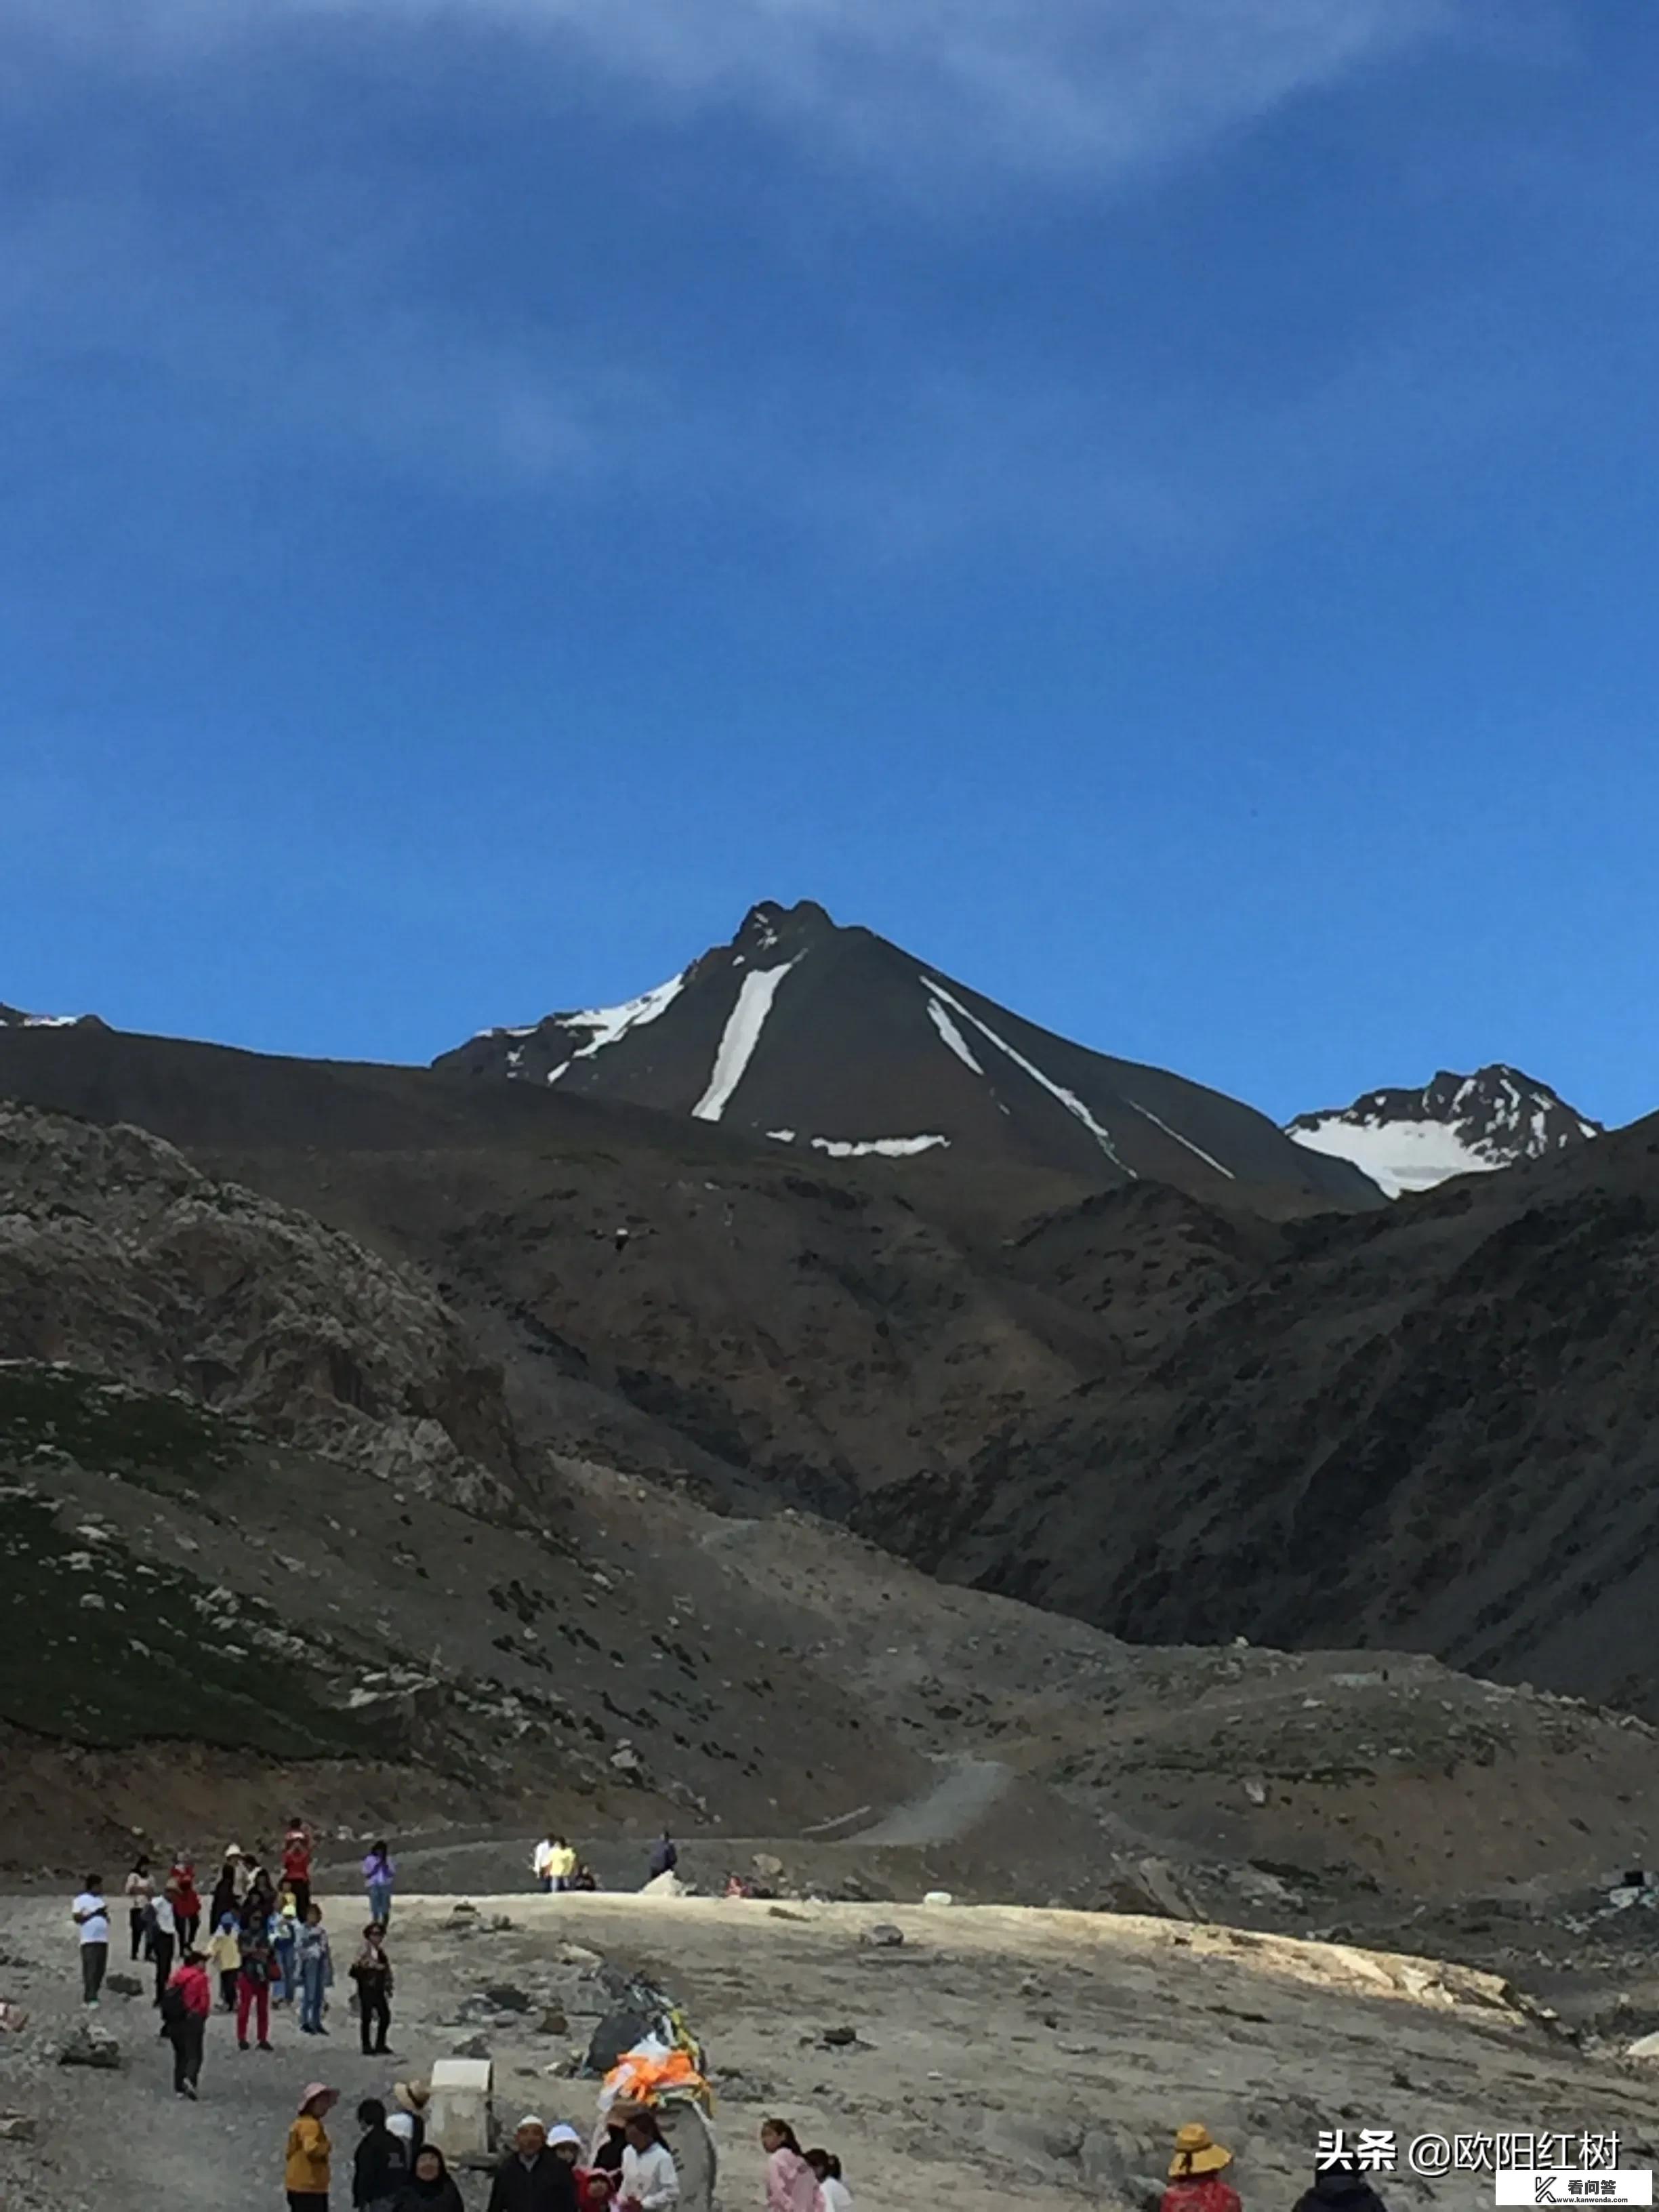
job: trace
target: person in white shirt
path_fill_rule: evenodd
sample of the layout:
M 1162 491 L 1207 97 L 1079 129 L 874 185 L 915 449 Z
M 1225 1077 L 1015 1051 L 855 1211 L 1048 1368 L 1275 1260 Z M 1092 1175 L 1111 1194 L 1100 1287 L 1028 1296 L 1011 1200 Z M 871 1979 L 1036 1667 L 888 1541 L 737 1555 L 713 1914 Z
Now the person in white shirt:
M 88 2007 L 96 2006 L 107 1964 L 109 1930 L 107 1906 L 102 1893 L 101 1877 L 94 1874 L 86 1875 L 82 1892 L 76 1897 L 70 1911 L 78 1931 L 84 2003 Z
M 550 1832 L 537 1844 L 532 1855 L 532 1872 L 538 1891 L 543 1893 L 550 1893 L 553 1887 L 551 1866 L 556 1846 L 555 1836 Z
M 653 2114 L 643 2109 L 629 2118 L 617 2199 L 618 2212 L 670 2212 L 678 2204 L 680 2188 L 678 2169 Z
M 805 2151 L 805 2159 L 817 2178 L 825 2212 L 851 2212 L 852 2195 L 843 2181 L 841 2162 L 837 2156 L 825 2149 L 814 2148 Z
M 151 1954 L 155 1973 L 154 2004 L 159 2008 L 173 1966 L 177 1931 L 177 1923 L 173 1904 L 165 1889 L 158 1889 L 151 1905 Z
M 125 1893 L 128 1900 L 132 1962 L 139 1960 L 148 1936 L 149 1908 L 157 1887 L 150 1873 L 150 1863 L 148 1856 L 141 1853 L 137 1857 L 125 1883 Z

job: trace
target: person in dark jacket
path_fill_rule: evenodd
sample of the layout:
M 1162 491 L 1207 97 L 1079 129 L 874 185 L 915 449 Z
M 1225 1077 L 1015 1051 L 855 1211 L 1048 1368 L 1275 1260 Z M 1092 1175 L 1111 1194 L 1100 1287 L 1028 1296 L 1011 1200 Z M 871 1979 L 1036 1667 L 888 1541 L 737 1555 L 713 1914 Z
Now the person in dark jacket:
M 614 2106 L 605 2120 L 605 2134 L 594 2152 L 592 2165 L 596 2171 L 620 2176 L 627 2148 L 626 2122 L 632 2106 L 618 2108 Z
M 410 2174 L 405 2143 L 388 2129 L 386 2106 L 377 2099 L 366 2099 L 357 2106 L 357 2119 L 363 2132 L 355 2152 L 351 2202 L 362 2212 L 390 2212 L 394 2199 Z
M 237 1870 L 240 1863 L 240 1854 L 233 1845 L 227 1852 L 212 1892 L 208 1913 L 208 1924 L 212 1930 L 220 1928 L 227 1913 L 234 1918 L 238 1917 L 240 1900 L 237 1894 Z
M 546 2129 L 540 2118 L 526 2117 L 515 2130 L 514 2149 L 496 2171 L 486 2212 L 578 2212 L 574 2170 L 548 2146 Z
M 675 1869 L 678 1861 L 678 1848 L 669 1831 L 665 1830 L 660 1839 L 653 1848 L 648 1863 L 649 1875 L 653 1879 Z
M 413 2174 L 395 2199 L 393 2212 L 465 2212 L 458 2185 L 448 2173 L 443 2153 L 434 2144 L 426 2144 L 416 2154 Z
M 252 1872 L 248 1887 L 237 1910 L 240 1926 L 245 1930 L 257 1923 L 267 1928 L 277 1913 L 278 1900 L 269 1874 L 264 1867 L 257 1867 Z
M 1384 2203 L 1357 2166 L 1352 2155 L 1348 2154 L 1326 2168 L 1317 2171 L 1311 2188 L 1298 2199 L 1293 2212 L 1386 2212 Z
M 390 2005 L 394 1986 L 393 1972 L 384 1947 L 384 1924 L 373 1921 L 365 1927 L 362 1945 L 349 1971 L 357 1990 L 361 2047 L 363 2055 L 392 2056 L 389 2047 Z

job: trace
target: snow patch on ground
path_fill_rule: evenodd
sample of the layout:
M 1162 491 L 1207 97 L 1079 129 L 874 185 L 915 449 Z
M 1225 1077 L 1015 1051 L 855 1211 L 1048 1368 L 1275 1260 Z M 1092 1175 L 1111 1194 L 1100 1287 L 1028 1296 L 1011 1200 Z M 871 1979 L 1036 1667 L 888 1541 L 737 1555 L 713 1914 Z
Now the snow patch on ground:
M 937 999 L 929 996 L 927 1012 L 940 1037 L 951 1052 L 975 1074 L 983 1075 L 984 1070 L 959 1030 Z
M 708 1086 L 692 1110 L 693 1117 L 718 1122 L 750 1061 L 778 989 L 797 962 L 793 960 L 769 969 L 750 971 L 744 976 L 733 1009 L 721 1036 Z
M 1297 1143 L 1320 1153 L 1347 1160 L 1370 1176 L 1389 1197 L 1431 1189 L 1455 1176 L 1499 1171 L 1507 1163 L 1486 1156 L 1464 1141 L 1455 1128 L 1440 1121 L 1389 1122 L 1367 1127 L 1334 1115 L 1310 1127 L 1293 1127 L 1287 1132 Z
M 0 1009 L 0 1026 L 15 1026 L 27 1029 L 57 1029 L 78 1025 L 83 1017 L 76 1016 L 32 1014 L 15 1010 Z
M 925 977 L 926 986 L 1055 1099 L 1091 1132 L 1108 1158 L 1123 1172 L 1136 1180 L 1135 1171 L 1121 1160 L 1110 1133 L 1097 1121 L 1084 1102 L 1025 1058 L 933 979 Z

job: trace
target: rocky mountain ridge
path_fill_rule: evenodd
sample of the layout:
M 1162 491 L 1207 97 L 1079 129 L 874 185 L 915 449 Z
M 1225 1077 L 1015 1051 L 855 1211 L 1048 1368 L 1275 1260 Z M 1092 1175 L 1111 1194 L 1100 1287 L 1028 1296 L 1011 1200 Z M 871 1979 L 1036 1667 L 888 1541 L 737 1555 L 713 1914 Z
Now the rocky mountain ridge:
M 1325 1156 L 1347 1159 L 1371 1178 L 1389 1198 L 1435 1187 L 1457 1175 L 1498 1170 L 1548 1157 L 1605 1134 L 1604 1127 L 1570 1107 L 1551 1087 L 1512 1067 L 1497 1063 L 1466 1076 L 1441 1071 L 1422 1089 L 1383 1089 L 1363 1095 L 1350 1106 L 1301 1115 L 1285 1126 L 1291 1139 Z
M 933 1570 L 1089 1618 L 1133 1638 L 1407 1645 L 1498 1679 L 1539 1681 L 1659 1715 L 1659 1683 L 1643 1625 L 1659 1595 L 1659 1461 L 1654 1351 L 1659 1341 L 1659 1117 L 1503 1174 L 1466 1179 L 1379 1217 L 1260 1225 L 1249 1233 L 1188 1200 L 1161 1236 L 1126 1218 L 1121 1194 L 1055 1217 L 1024 1240 L 1024 1260 L 1097 1315 L 1125 1315 L 1120 1364 L 1056 1408 L 1017 1415 L 964 1471 L 894 1486 L 860 1507 L 859 1525 Z
M 96 1016 L 58 1016 L 32 1013 L 0 1002 L 0 1028 L 35 1029 L 53 1029 L 74 1027 L 84 1023 L 97 1023 Z

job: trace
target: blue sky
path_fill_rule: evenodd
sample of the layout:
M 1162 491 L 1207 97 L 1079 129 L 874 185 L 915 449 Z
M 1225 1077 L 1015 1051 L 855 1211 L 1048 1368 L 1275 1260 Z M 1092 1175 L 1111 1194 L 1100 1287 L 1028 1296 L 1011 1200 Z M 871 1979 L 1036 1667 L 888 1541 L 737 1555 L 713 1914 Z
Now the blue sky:
M 0 999 L 272 1049 L 422 1059 L 483 1024 L 631 995 L 732 930 L 752 899 L 815 896 L 1038 1019 L 1104 1048 L 1175 1066 L 1284 1115 L 1448 1066 L 1511 1058 L 1612 1121 L 1659 1107 L 1655 424 L 1659 17 L 1597 0 L 0 0 Z

